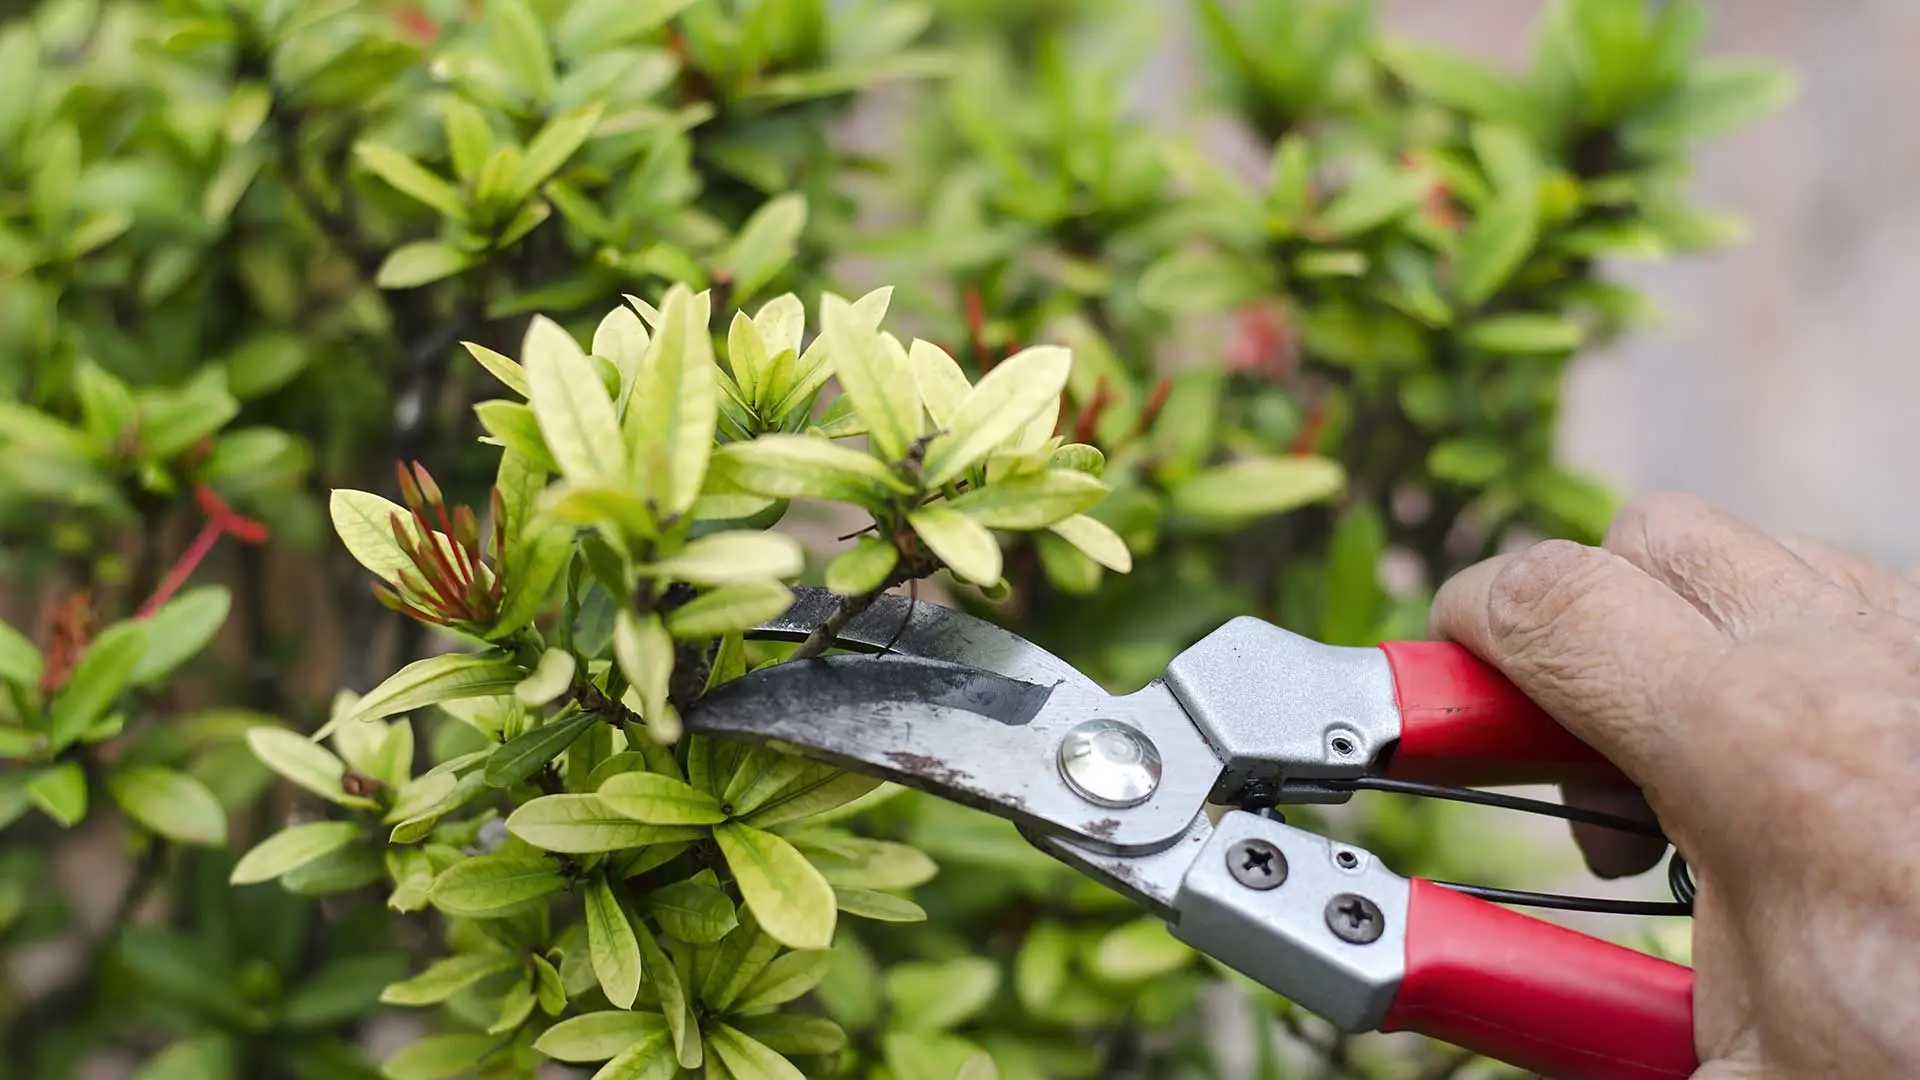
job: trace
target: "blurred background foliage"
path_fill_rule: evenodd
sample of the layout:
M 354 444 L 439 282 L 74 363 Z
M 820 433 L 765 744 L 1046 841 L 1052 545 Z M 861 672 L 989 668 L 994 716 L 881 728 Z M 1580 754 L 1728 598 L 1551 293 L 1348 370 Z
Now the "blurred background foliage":
M 244 732 L 269 723 L 318 728 L 340 688 L 360 690 L 435 645 L 416 624 L 387 617 L 327 532 L 321 503 L 333 487 L 391 492 L 394 460 L 427 460 L 452 500 L 483 506 L 493 459 L 474 443 L 516 416 L 472 408 L 492 393 L 460 341 L 512 353 L 536 311 L 585 336 L 622 293 L 655 296 L 671 281 L 715 290 L 722 311 L 778 295 L 894 283 L 893 320 L 947 347 L 973 379 L 1025 343 L 1071 344 L 1076 357 L 1061 432 L 1101 448 L 1114 492 L 1092 512 L 1128 540 L 1134 572 L 1115 576 L 1048 533 L 1009 547 L 1007 598 L 950 586 L 943 596 L 1020 630 L 1119 689 L 1138 686 L 1218 621 L 1244 612 L 1341 644 L 1421 634 L 1431 586 L 1465 564 L 1528 536 L 1598 537 L 1613 496 L 1555 458 L 1556 408 L 1569 363 L 1651 316 L 1648 299 L 1606 275 L 1611 260 L 1687 254 L 1738 238 L 1738 224 L 1688 199 L 1688 154 L 1779 104 L 1790 82 L 1772 66 L 1707 54 L 1700 3 L 1562 0 L 1541 7 L 1532 66 L 1511 72 L 1397 38 L 1358 0 L 1197 0 L 1169 7 L 1104 0 L 421 0 L 5 0 L 0 31 L 0 566 L 10 631 L 0 627 L 1 1073 L 53 1079 L 103 1059 L 147 1078 L 373 1076 L 398 1035 L 376 998 L 424 944 L 418 924 L 382 909 L 377 891 L 225 886 L 234 854 L 307 810 L 245 750 Z M 1491 1068 L 1414 1040 L 1343 1040 L 1176 946 L 1152 924 L 977 814 L 909 795 L 862 816 L 862 832 L 919 846 L 942 871 L 914 893 L 929 923 L 843 933 L 835 972 L 807 999 L 855 1034 L 844 1074 L 947 1078 L 886 1049 L 900 1029 L 988 1047 L 1006 1077 L 1493 1075 Z M 1520 880 L 1528 853 L 1448 831 L 1449 812 L 1382 799 L 1326 816 L 1405 873 Z M 1170 17 L 1191 21 L 1208 85 L 1165 125 L 1139 102 L 1139 67 Z M 444 717 L 422 714 L 424 763 L 458 752 Z M 1253 1038 L 1220 1039 L 1223 994 L 1254 1010 Z M 1263 165 L 1230 169 L 1210 141 L 1223 130 Z M 55 740 L 26 732 L 44 703 L 68 730 Z

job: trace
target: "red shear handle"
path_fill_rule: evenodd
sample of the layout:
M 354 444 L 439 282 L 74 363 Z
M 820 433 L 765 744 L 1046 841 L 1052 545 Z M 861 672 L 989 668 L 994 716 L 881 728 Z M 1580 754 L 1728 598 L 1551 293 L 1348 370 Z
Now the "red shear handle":
M 1608 760 L 1556 722 L 1502 674 L 1455 643 L 1439 641 L 1399 641 L 1380 644 L 1392 672 L 1402 723 L 1400 740 L 1386 768 L 1386 775 L 1396 779 L 1469 787 L 1578 781 L 1607 785 L 1633 786 Z
M 1699 1066 L 1693 1036 L 1692 969 L 1502 908 L 1417 878 L 1412 885 L 1407 931 L 1406 974 L 1382 1030 L 1420 1033 L 1557 1080 L 1687 1080 Z

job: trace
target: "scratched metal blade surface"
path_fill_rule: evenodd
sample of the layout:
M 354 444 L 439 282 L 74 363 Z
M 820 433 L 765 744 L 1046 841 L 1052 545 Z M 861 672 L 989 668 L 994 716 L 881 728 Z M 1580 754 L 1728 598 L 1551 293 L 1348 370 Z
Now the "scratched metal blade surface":
M 714 689 L 685 714 L 690 731 L 768 744 L 984 809 L 1043 833 L 1063 835 L 1092 850 L 1134 854 L 1160 850 L 1177 841 L 1201 811 L 1222 767 L 1170 693 L 1158 682 L 1133 695 L 1115 697 L 1077 682 L 1015 679 L 962 664 L 911 656 L 838 656 L 774 665 Z M 1095 717 L 1129 723 L 1154 740 L 1163 760 L 1162 780 L 1152 797 L 1138 807 L 1115 809 L 1089 804 L 1066 785 L 1057 768 L 1058 743 L 1073 726 Z

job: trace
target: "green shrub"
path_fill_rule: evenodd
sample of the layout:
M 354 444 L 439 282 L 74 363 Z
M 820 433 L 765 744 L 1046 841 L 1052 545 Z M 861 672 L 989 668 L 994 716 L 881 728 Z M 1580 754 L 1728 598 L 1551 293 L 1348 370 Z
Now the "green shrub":
M 1612 495 L 1555 457 L 1556 402 L 1570 361 L 1646 319 L 1646 300 L 1604 274 L 1609 260 L 1705 249 L 1735 230 L 1686 200 L 1686 154 L 1782 97 L 1778 73 L 1700 56 L 1697 6 L 1562 0 L 1542 18 L 1535 68 L 1519 76 L 1383 35 L 1364 3 L 1195 0 L 1211 114 L 1234 122 L 1272 164 L 1252 179 L 1220 166 L 1188 124 L 1170 133 L 1126 104 L 1127 83 L 1157 29 L 1147 5 L 675 0 L 370 3 L 42 0 L 0 28 L 0 525 L 11 625 L 0 624 L 0 1006 L 1 1076 L 61 1078 L 100 1058 L 151 1079 L 528 1076 L 557 1061 L 609 1080 L 680 1076 L 884 1078 L 1459 1074 L 1484 1067 L 1424 1041 L 1346 1040 L 1174 941 L 1154 919 L 1028 846 L 1006 822 L 799 759 L 683 735 L 680 712 L 718 682 L 828 646 L 832 625 L 798 647 L 745 638 L 804 582 L 841 593 L 843 619 L 883 591 L 926 581 L 1126 690 L 1224 618 L 1251 613 L 1340 644 L 1420 635 L 1430 587 L 1462 565 L 1529 533 L 1594 538 Z M 1529 853 L 1459 838 L 1433 808 L 1371 802 L 1332 822 L 1412 874 L 1523 876 Z M 1249 1060 L 1218 1052 L 1213 1017 L 1234 1003 L 1259 1017 Z M 875 153 L 842 134 L 895 117 Z

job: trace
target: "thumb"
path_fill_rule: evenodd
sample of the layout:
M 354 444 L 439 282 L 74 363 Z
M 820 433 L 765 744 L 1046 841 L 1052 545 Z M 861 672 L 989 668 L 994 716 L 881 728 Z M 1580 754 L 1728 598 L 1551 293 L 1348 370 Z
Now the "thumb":
M 1712 624 L 1682 597 L 1629 562 L 1605 550 L 1556 539 L 1467 568 L 1438 589 L 1432 609 L 1432 631 L 1459 644 L 1499 670 L 1552 717 L 1604 755 L 1644 789 L 1675 785 L 1689 770 L 1704 740 L 1689 729 L 1680 709 L 1682 677 L 1691 663 L 1724 647 L 1725 641 Z

